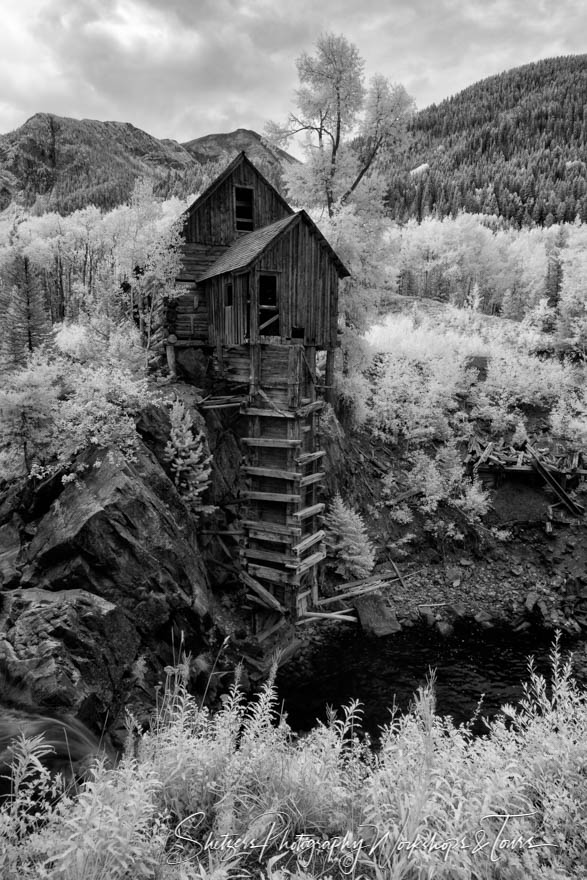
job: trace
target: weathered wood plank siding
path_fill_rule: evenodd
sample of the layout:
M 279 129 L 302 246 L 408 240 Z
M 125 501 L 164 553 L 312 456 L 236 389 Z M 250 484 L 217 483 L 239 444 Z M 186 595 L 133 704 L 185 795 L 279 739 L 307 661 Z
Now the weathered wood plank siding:
M 338 275 L 335 264 L 320 241 L 301 220 L 283 235 L 261 256 L 256 265 L 257 272 L 273 272 L 278 274 L 278 292 L 280 312 L 280 335 L 284 341 L 303 329 L 303 342 L 308 346 L 315 346 L 322 349 L 335 348 L 337 343 Z
M 238 235 L 236 228 L 234 186 L 250 187 L 253 191 L 253 217 L 255 229 L 266 226 L 291 214 L 277 192 L 267 185 L 249 162 L 243 162 L 217 187 L 206 201 L 195 210 L 187 213 L 184 228 L 184 236 L 187 243 L 195 243 L 207 245 L 229 245 Z

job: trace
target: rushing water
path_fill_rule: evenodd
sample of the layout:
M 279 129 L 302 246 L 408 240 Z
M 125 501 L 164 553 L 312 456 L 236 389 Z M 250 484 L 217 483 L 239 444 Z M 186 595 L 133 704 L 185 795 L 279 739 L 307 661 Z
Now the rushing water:
M 419 686 L 425 683 L 430 669 L 436 669 L 437 714 L 452 716 L 457 724 L 470 720 L 483 693 L 481 716 L 493 717 L 504 703 L 515 703 L 522 695 L 522 682 L 528 680 L 528 656 L 533 655 L 539 672 L 549 677 L 550 667 L 549 654 L 553 644 L 553 635 L 521 636 L 510 631 L 496 630 L 472 632 L 463 625 L 452 638 L 446 639 L 428 629 L 420 628 L 383 638 L 367 638 L 357 629 L 342 629 L 334 634 L 330 631 L 328 642 L 320 645 L 300 663 L 288 664 L 278 675 L 277 686 L 292 728 L 300 732 L 312 728 L 317 718 L 325 720 L 327 704 L 337 708 L 356 698 L 363 703 L 365 728 L 373 735 L 390 719 L 389 707 L 395 702 L 400 711 L 407 711 Z M 582 686 L 587 686 L 587 668 L 584 643 L 568 645 L 563 642 L 563 654 L 572 649 L 575 657 L 575 677 Z M 481 734 L 485 727 L 479 722 L 474 729 Z

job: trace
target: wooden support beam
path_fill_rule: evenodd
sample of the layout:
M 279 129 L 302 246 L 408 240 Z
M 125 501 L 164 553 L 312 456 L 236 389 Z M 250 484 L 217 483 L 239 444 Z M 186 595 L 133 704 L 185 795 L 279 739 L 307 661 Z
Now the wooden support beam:
M 231 403 L 226 403 L 218 404 L 210 403 L 200 404 L 198 408 L 205 410 L 214 410 L 234 408 L 238 408 L 242 405 L 240 402 L 235 402 Z
M 294 448 L 302 444 L 302 439 L 281 439 L 271 438 L 249 437 L 242 438 L 242 442 L 249 446 L 258 447 L 290 448 Z
M 325 472 L 318 472 L 314 474 L 310 474 L 306 476 L 301 478 L 300 482 L 300 486 L 304 487 L 308 485 L 322 481 L 326 476 Z
M 242 413 L 249 416 L 253 416 L 265 418 L 280 418 L 295 419 L 295 413 L 272 409 L 265 409 L 257 407 L 245 407 Z
M 295 458 L 295 462 L 301 465 L 305 465 L 317 460 L 318 460 L 326 455 L 326 452 L 322 450 L 311 453 L 304 453 L 299 456 Z
M 301 475 L 297 472 L 279 469 L 275 469 L 268 467 L 246 466 L 241 469 L 247 474 L 253 476 L 266 477 L 293 481 L 301 479 Z
M 257 565 L 250 563 L 248 569 L 251 575 L 267 580 L 273 583 L 290 586 L 295 586 L 296 582 L 296 573 L 283 571 L 265 566 Z
M 291 555 L 275 551 L 273 551 L 257 548 L 247 548 L 241 552 L 244 558 L 255 558 L 266 561 L 281 564 L 291 563 L 292 559 Z
M 243 498 L 250 500 L 283 502 L 286 503 L 301 503 L 302 499 L 300 495 L 293 494 L 269 492 L 246 490 L 241 493 Z
M 259 529 L 250 529 L 248 532 L 248 538 L 252 540 L 258 540 L 272 543 L 287 544 L 291 544 L 296 540 L 296 536 L 275 533 L 266 531 L 261 528 Z
M 285 613 L 285 609 L 277 599 L 261 584 L 248 572 L 244 570 L 240 572 L 240 578 L 243 583 L 252 590 L 270 607 L 282 613 Z
M 271 624 L 260 632 L 256 636 L 257 641 L 261 642 L 265 640 L 276 632 L 284 626 L 285 626 L 286 622 L 282 616 L 279 620 L 272 624 Z
M 257 606 L 259 606 L 266 610 L 274 610 L 273 607 L 263 600 L 258 596 L 251 593 L 247 593 L 246 596 L 248 600 L 252 602 Z
M 300 407 L 296 410 L 295 415 L 299 417 L 304 417 L 317 411 L 322 410 L 325 404 L 325 401 L 319 400 Z
M 318 503 L 302 510 L 294 513 L 291 515 L 296 519 L 304 519 L 313 515 L 321 513 L 325 508 L 325 503 Z
M 285 538 L 301 536 L 302 532 L 300 525 L 291 525 L 283 523 L 277 523 L 260 520 L 244 520 L 240 524 L 249 531 L 249 535 L 254 530 L 265 533 L 271 533 L 285 536 Z
M 259 388 L 257 393 L 269 406 L 272 411 L 277 415 L 284 417 L 290 417 L 290 414 L 285 411 L 277 406 L 266 393 L 262 388 Z
M 315 544 L 319 542 L 324 538 L 325 534 L 324 530 L 321 530 L 311 535 L 292 547 L 292 551 L 297 554 L 300 554 Z
M 287 568 L 294 569 L 296 574 L 300 575 L 317 565 L 326 557 L 326 553 L 323 551 L 319 551 L 300 561 L 296 562 L 287 561 L 284 566 Z
M 393 559 L 389 559 L 390 562 L 393 568 L 395 573 L 401 584 L 402 588 L 407 589 L 407 585 L 400 572 L 398 567 Z

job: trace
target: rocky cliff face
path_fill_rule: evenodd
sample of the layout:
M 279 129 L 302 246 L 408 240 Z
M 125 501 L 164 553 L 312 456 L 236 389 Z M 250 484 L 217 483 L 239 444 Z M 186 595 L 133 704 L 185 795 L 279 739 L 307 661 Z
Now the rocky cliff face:
M 155 685 L 162 677 L 162 668 L 173 660 L 173 642 L 177 660 L 182 633 L 185 647 L 195 657 L 206 652 L 211 600 L 207 578 L 198 543 L 196 522 L 183 503 L 153 451 L 141 443 L 135 462 L 122 462 L 100 450 L 85 453 L 80 460 L 88 466 L 79 482 L 65 485 L 56 477 L 37 487 L 13 486 L 0 494 L 0 662 L 10 675 L 26 677 L 35 703 L 40 708 L 65 709 L 95 727 L 103 724 L 120 730 L 124 705 L 152 705 Z M 150 413 L 143 421 L 143 432 L 157 452 L 165 427 Z

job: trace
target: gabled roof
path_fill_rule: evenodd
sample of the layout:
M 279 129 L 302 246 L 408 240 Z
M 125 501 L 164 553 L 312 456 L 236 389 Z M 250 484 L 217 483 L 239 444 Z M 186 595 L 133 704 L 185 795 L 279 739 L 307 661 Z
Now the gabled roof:
M 200 282 L 219 275 L 246 269 L 259 259 L 262 254 L 287 230 L 299 222 L 303 222 L 310 228 L 311 232 L 319 238 L 323 247 L 327 250 L 331 258 L 336 265 L 341 278 L 351 275 L 314 222 L 305 211 L 301 210 L 268 226 L 259 229 L 239 238 L 215 263 L 199 276 L 196 280 Z
M 264 184 L 274 191 L 276 198 L 281 202 L 283 206 L 289 213 L 293 214 L 293 209 L 259 170 L 248 158 L 245 152 L 241 151 L 229 165 L 224 170 L 194 202 L 184 211 L 184 215 L 188 215 L 200 208 L 210 197 L 230 176 L 237 167 L 243 162 L 250 166 Z

